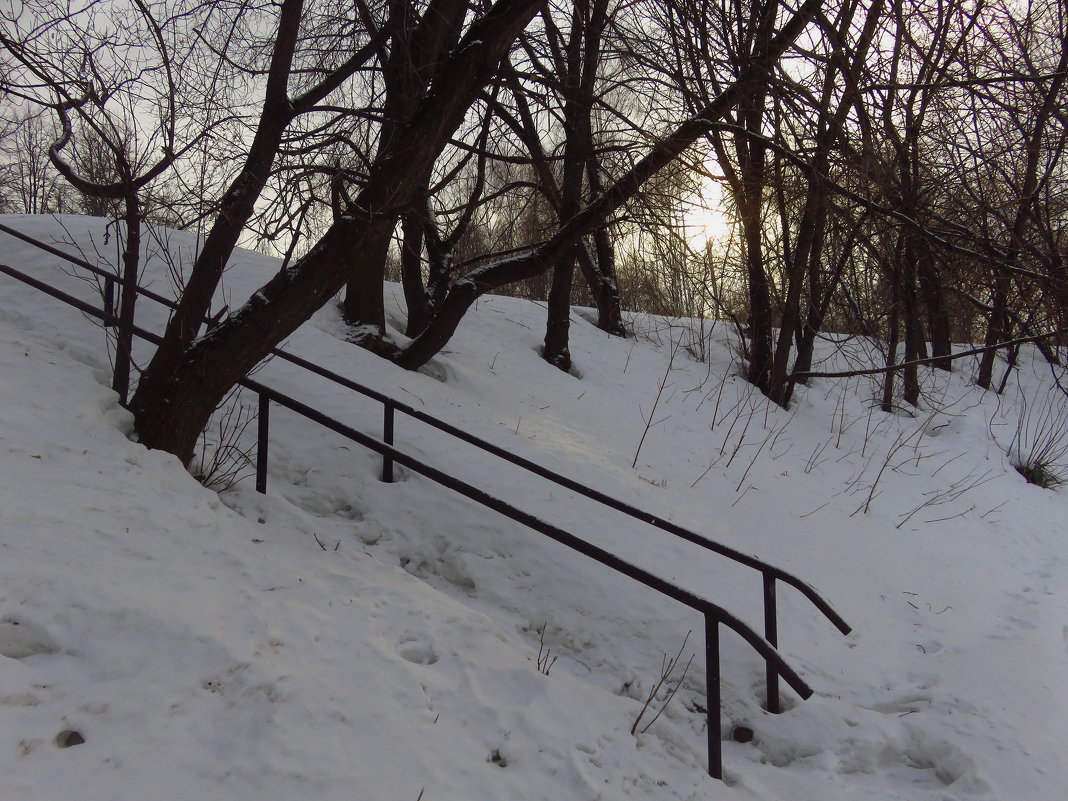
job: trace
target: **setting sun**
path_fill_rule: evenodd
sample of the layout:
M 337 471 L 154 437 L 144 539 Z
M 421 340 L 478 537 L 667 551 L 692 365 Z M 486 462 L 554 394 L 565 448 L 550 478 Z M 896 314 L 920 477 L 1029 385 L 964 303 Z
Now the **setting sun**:
M 690 206 L 685 215 L 685 222 L 687 229 L 687 238 L 691 246 L 697 249 L 703 248 L 708 242 L 721 240 L 728 235 L 730 224 L 722 208 L 723 196 L 719 183 L 709 180 L 705 184 L 699 194 L 694 197 Z

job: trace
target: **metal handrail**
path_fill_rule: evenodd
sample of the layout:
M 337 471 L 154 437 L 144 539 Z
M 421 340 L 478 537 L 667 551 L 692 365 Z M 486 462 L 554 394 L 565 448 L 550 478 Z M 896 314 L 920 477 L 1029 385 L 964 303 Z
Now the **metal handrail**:
M 786 571 L 689 530 L 657 515 L 642 510 L 506 450 L 393 398 L 307 360 L 274 347 L 270 354 L 383 404 L 384 408 L 384 439 L 392 443 L 395 410 L 400 412 L 530 472 L 619 512 L 760 572 L 763 579 L 765 635 L 769 642 L 778 643 L 777 619 L 776 582 L 780 581 L 798 590 L 844 635 L 851 633 L 851 627 L 812 586 Z M 0 230 L 88 270 L 105 279 L 108 296 L 113 290 L 113 282 L 120 280 L 119 276 L 0 223 Z M 770 673 L 767 682 L 767 707 L 770 712 L 780 712 L 777 685 Z M 178 305 L 175 301 L 138 286 L 137 293 L 175 310 Z M 392 482 L 392 465 L 388 457 L 384 457 L 383 480 Z
M 272 348 L 270 354 L 381 403 L 489 453 L 559 485 L 659 529 L 793 586 L 804 595 L 845 635 L 852 629 L 817 591 L 801 579 L 782 569 L 684 528 L 662 517 L 637 508 L 491 443 L 389 396 L 303 358 L 277 348 Z M 0 230 L 80 266 L 103 278 L 118 281 L 119 276 L 59 250 L 0 223 Z M 176 302 L 150 290 L 137 286 L 138 294 L 173 309 L 179 307 Z
M 796 588 L 844 635 L 850 633 L 851 627 L 813 587 L 791 573 L 703 536 L 659 516 L 640 509 L 482 439 L 413 407 L 305 359 L 277 348 L 271 348 L 272 355 L 383 404 L 383 439 L 386 446 L 393 446 L 395 412 L 399 412 L 591 500 L 761 573 L 763 582 L 764 640 L 773 646 L 778 646 L 777 581 Z M 105 325 L 114 324 L 113 307 L 114 283 L 121 281 L 119 276 L 0 223 L 0 230 L 94 273 L 105 280 Z M 781 712 L 777 671 L 767 662 L 766 691 L 768 712 Z M 138 294 L 172 309 L 177 309 L 177 302 L 139 286 L 134 288 Z M 383 460 L 382 481 L 393 481 L 393 455 L 382 451 Z M 266 464 L 257 466 L 257 487 L 262 493 L 266 488 Z
M 723 625 L 737 633 L 764 659 L 765 663 L 787 682 L 803 700 L 810 698 L 814 691 L 787 663 L 772 644 L 727 610 L 566 531 L 421 461 L 389 444 L 356 430 L 281 392 L 249 378 L 244 378 L 238 384 L 257 393 L 260 406 L 257 464 L 265 470 L 267 465 L 269 422 L 269 405 L 272 401 L 445 487 L 534 530 L 702 614 L 705 622 L 706 682 L 708 771 L 713 778 L 722 779 L 722 734 L 720 716 L 719 626 Z M 7 265 L 0 264 L 0 271 L 107 323 L 111 316 L 107 309 L 102 310 Z M 131 333 L 157 346 L 162 340 L 161 336 L 133 324 Z

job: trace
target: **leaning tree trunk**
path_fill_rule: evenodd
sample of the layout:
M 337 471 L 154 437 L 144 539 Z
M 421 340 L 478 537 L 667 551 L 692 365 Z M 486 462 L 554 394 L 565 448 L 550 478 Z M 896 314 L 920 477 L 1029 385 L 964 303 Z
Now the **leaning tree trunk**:
M 1061 92 L 1068 77 L 1068 37 L 1062 37 L 1058 70 L 1047 87 L 1027 142 L 1024 180 L 1010 233 L 1009 247 L 1002 266 L 995 268 L 993 307 L 986 337 L 987 346 L 1007 339 L 1008 329 L 1007 305 L 1011 282 L 1011 273 L 1018 261 L 1025 242 L 1025 233 L 1036 206 L 1041 182 L 1039 176 L 1040 163 L 1042 159 L 1042 142 L 1047 124 L 1056 111 Z M 987 390 L 991 387 L 995 351 L 989 351 L 983 354 L 976 383 Z
M 771 280 L 764 262 L 763 239 L 764 230 L 763 211 L 763 197 L 766 180 L 766 148 L 762 136 L 770 76 L 770 72 L 764 74 L 764 80 L 740 101 L 738 118 L 746 133 L 734 135 L 734 146 L 739 166 L 735 196 L 739 206 L 745 246 L 745 261 L 750 312 L 749 323 L 751 338 L 749 380 L 765 394 L 769 394 L 773 359 L 772 343 L 774 319 L 771 298 Z M 762 3 L 751 10 L 754 27 L 755 48 L 762 48 L 772 37 L 774 15 L 773 4 Z
M 479 268 L 452 286 L 426 330 L 397 353 L 394 362 L 407 369 L 417 369 L 431 359 L 449 340 L 466 312 L 482 294 L 542 273 L 571 252 L 583 237 L 596 228 L 634 196 L 644 183 L 663 169 L 697 141 L 710 137 L 712 127 L 744 99 L 762 90 L 772 65 L 798 36 L 822 4 L 819 0 L 806 0 L 783 28 L 750 58 L 738 78 L 698 112 L 652 146 L 648 153 L 609 187 L 595 197 L 548 241 L 526 254 Z M 770 295 L 766 311 L 770 320 Z
M 904 361 L 908 363 L 903 369 L 904 400 L 914 407 L 918 406 L 921 390 L 918 367 L 914 362 L 927 356 L 926 344 L 915 291 L 914 274 L 906 269 L 901 288 L 903 317 L 905 340 Z
M 244 306 L 188 349 L 185 358 L 173 374 L 167 401 L 137 417 L 137 431 L 144 446 L 170 451 L 187 465 L 192 458 L 197 439 L 217 405 L 227 392 L 267 355 L 273 345 L 288 336 L 341 289 L 349 272 L 357 267 L 350 260 L 361 255 L 372 257 L 363 245 L 380 237 L 383 229 L 392 224 L 388 219 L 357 219 L 348 215 L 336 221 L 311 251 L 287 269 L 280 272 L 254 295 Z
M 548 310 L 543 355 L 546 361 L 563 371 L 570 371 L 572 365 L 569 347 L 570 307 L 574 262 L 573 258 L 564 258 L 558 262 L 553 271 L 553 277 L 547 304 Z
M 386 92 L 378 141 L 378 152 L 387 152 L 404 132 L 425 97 L 439 62 L 456 46 L 464 16 L 468 7 L 466 0 L 440 0 L 429 5 L 421 19 L 416 16 L 414 4 L 407 0 L 394 0 L 390 5 L 390 15 L 386 27 L 390 34 L 389 55 L 382 69 Z M 375 349 L 381 344 L 385 331 L 384 285 L 387 259 L 393 232 L 392 227 L 369 245 L 369 258 L 358 258 L 359 269 L 348 281 L 342 305 L 343 316 L 350 325 L 357 326 L 356 341 Z M 429 178 L 420 185 L 430 184 Z
M 270 349 L 326 304 L 362 266 L 358 262 L 366 246 L 392 229 L 398 216 L 417 202 L 417 181 L 430 167 L 464 117 L 474 97 L 538 7 L 537 0 L 500 0 L 474 24 L 435 77 L 433 89 L 389 151 L 378 156 L 350 215 L 341 215 L 307 255 L 277 274 L 238 311 L 192 345 L 176 370 L 162 403 L 136 417 L 136 428 L 145 446 L 170 451 L 188 464 L 197 438 L 225 393 L 269 353 Z M 738 78 L 700 112 L 653 145 L 647 155 L 577 214 L 550 240 L 524 256 L 496 264 L 453 284 L 430 326 L 396 357 L 399 365 L 418 368 L 447 342 L 466 310 L 485 290 L 544 271 L 632 197 L 643 183 L 673 161 L 757 85 L 823 4 L 818 0 L 806 0 L 769 45 L 754 56 Z
M 131 409 L 136 417 L 151 415 L 154 409 L 166 402 L 173 374 L 185 357 L 185 350 L 193 342 L 205 320 L 227 263 L 267 181 L 284 132 L 294 116 L 295 109 L 288 95 L 288 79 L 298 39 L 299 23 L 303 9 L 303 0 L 284 0 L 281 5 L 277 36 L 267 79 L 265 96 L 258 127 L 241 170 L 230 184 L 220 203 L 215 221 L 198 255 L 174 313 L 168 323 L 163 339 L 142 376 L 131 402 Z
M 610 233 L 605 226 L 601 226 L 592 234 L 595 256 L 591 253 L 587 243 L 583 243 L 577 251 L 579 255 L 578 262 L 591 293 L 597 312 L 597 328 L 611 335 L 622 337 L 626 336 L 616 275 L 614 250 Z M 592 193 L 596 195 L 598 191 L 591 188 Z
M 595 0 L 591 8 L 581 1 L 574 3 L 566 55 L 566 70 L 561 88 L 565 99 L 563 121 L 566 137 L 564 148 L 564 173 L 560 195 L 559 218 L 562 225 L 580 210 L 586 167 L 592 145 L 591 112 L 594 99 L 593 91 L 600 57 L 601 30 L 606 20 L 606 0 Z M 548 313 L 543 355 L 546 361 L 564 371 L 572 369 L 569 345 L 570 307 L 575 258 L 570 256 L 556 261 L 548 301 Z M 591 13 L 588 21 L 584 12 L 588 9 Z
M 810 255 L 810 286 L 819 289 L 810 289 L 811 303 L 798 345 L 798 352 L 794 367 L 794 372 L 806 372 L 812 370 L 815 342 L 819 332 L 823 330 L 823 323 L 841 283 L 842 275 L 855 247 L 855 233 L 860 224 L 858 221 L 838 256 L 833 270 L 826 280 L 818 281 L 816 275 L 823 248 L 822 245 Z
M 396 220 L 392 225 L 383 229 L 376 238 L 364 244 L 367 258 L 358 259 L 359 266 L 347 282 L 345 294 L 342 304 L 342 312 L 345 320 L 352 328 L 352 339 L 357 343 L 374 349 L 383 339 L 385 332 L 385 312 L 383 288 L 385 277 L 386 264 Z
M 932 363 L 933 367 L 949 372 L 953 370 L 950 318 L 945 298 L 945 293 L 934 260 L 929 241 L 921 236 L 914 247 L 918 255 L 918 274 L 920 294 L 927 312 L 932 356 L 937 358 Z
M 422 277 L 422 258 L 424 223 L 423 216 L 417 211 L 406 213 L 402 218 L 401 273 L 401 281 L 407 309 L 407 321 L 405 333 L 408 337 L 416 337 L 429 323 L 430 311 L 425 288 Z
M 984 345 L 989 348 L 1007 339 L 1008 325 L 1007 311 L 1010 279 L 1001 269 L 996 269 L 994 277 L 994 292 Z M 991 349 L 984 352 L 981 356 L 975 384 L 982 388 L 990 389 L 992 385 L 996 351 Z
M 132 181 L 125 198 L 125 238 L 121 287 L 121 296 L 112 387 L 120 397 L 120 403 L 125 405 L 128 399 L 132 361 L 133 332 L 139 275 L 142 215 L 138 194 L 132 187 Z
M 306 255 L 277 274 L 238 311 L 188 347 L 173 371 L 163 381 L 155 403 L 135 409 L 135 427 L 144 445 L 176 454 L 188 465 L 198 436 L 227 391 L 247 374 L 281 341 L 339 292 L 351 276 L 366 273 L 374 244 L 388 238 L 399 216 L 418 201 L 419 176 L 429 173 L 435 160 L 465 116 L 478 90 L 486 83 L 517 36 L 537 11 L 538 0 L 500 0 L 470 26 L 463 41 L 435 71 L 435 85 L 442 88 L 428 93 L 407 124 L 377 157 L 350 213 L 339 215 L 322 239 Z
M 595 269 L 583 270 L 598 312 L 597 327 L 613 336 L 625 336 L 615 265 L 615 256 L 611 231 L 603 225 L 594 230 L 592 237 L 596 259 L 589 265 Z M 590 197 L 596 197 L 603 193 L 604 189 L 600 174 L 600 163 L 595 151 L 591 126 L 586 126 L 588 159 L 585 165 Z M 582 252 L 588 255 L 589 249 L 583 246 Z M 580 257 L 580 265 L 588 263 Z

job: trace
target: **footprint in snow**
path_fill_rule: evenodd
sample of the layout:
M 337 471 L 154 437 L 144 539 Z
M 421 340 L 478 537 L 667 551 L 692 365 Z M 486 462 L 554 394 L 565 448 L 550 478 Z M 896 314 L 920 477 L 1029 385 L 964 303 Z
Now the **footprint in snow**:
M 407 633 L 398 644 L 398 654 L 404 659 L 414 664 L 429 665 L 436 663 L 438 658 L 428 638 Z
M 0 621 L 0 655 L 15 659 L 23 659 L 37 654 L 54 652 L 58 650 L 58 646 L 45 629 L 38 625 L 20 618 L 5 616 Z

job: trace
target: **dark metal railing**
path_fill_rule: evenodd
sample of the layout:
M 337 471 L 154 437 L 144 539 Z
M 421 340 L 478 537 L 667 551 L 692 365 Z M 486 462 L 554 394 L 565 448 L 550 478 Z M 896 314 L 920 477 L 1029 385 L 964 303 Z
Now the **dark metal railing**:
M 779 678 L 783 678 L 805 699 L 813 692 L 779 656 L 776 582 L 780 581 L 798 590 L 845 635 L 852 629 L 811 586 L 783 570 L 697 534 L 656 515 L 648 513 L 472 435 L 434 417 L 295 355 L 273 348 L 275 356 L 383 404 L 383 437 L 380 441 L 355 430 L 290 397 L 249 378 L 238 383 L 257 392 L 259 405 L 256 490 L 265 494 L 267 483 L 269 428 L 269 406 L 272 401 L 382 455 L 382 481 L 393 482 L 395 462 L 574 549 L 704 614 L 706 623 L 706 676 L 708 680 L 709 772 L 717 778 L 722 778 L 719 713 L 718 625 L 722 623 L 741 635 L 766 661 L 767 710 L 777 714 L 781 709 Z M 395 412 L 402 413 L 580 495 L 762 573 L 763 584 L 764 632 L 763 638 L 725 610 L 616 557 L 610 553 L 420 461 L 394 448 Z M 3 264 L 0 270 L 101 320 L 105 326 L 115 324 L 114 288 L 120 277 L 1 224 L 1 230 L 94 273 L 104 280 L 104 311 Z M 173 309 L 174 301 L 138 286 L 137 293 Z M 160 336 L 133 325 L 133 334 L 158 345 Z

